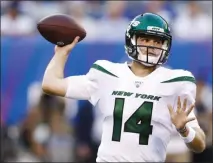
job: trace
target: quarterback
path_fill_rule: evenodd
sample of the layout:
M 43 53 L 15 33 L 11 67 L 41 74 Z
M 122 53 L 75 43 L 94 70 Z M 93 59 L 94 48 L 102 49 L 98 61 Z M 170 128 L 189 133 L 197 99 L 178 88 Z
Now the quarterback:
M 44 92 L 50 94 L 75 99 L 88 100 L 102 112 L 103 116 L 103 132 L 97 156 L 97 162 L 161 162 L 165 161 L 167 144 L 169 143 L 171 134 L 175 131 L 179 133 L 181 138 L 186 144 L 188 148 L 194 152 L 201 153 L 205 148 L 205 135 L 198 123 L 193 111 L 195 102 L 196 90 L 195 79 L 191 72 L 180 69 L 175 70 L 166 68 L 162 66 L 168 59 L 172 41 L 169 25 L 161 16 L 151 13 L 147 13 L 136 16 L 131 22 L 125 32 L 125 51 L 132 60 L 132 63 L 115 63 L 105 60 L 99 60 L 94 63 L 88 73 L 85 75 L 65 77 L 63 73 L 66 61 L 70 52 L 78 42 L 79 37 L 76 37 L 72 44 L 62 47 L 55 46 L 55 54 L 46 69 L 43 80 L 42 87 Z

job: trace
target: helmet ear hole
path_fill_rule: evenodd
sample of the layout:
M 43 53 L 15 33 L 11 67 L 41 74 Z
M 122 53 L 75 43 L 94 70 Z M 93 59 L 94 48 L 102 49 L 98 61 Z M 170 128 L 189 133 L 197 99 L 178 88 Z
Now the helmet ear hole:
M 131 49 L 130 47 L 131 51 L 130 56 L 136 59 L 137 59 L 138 54 L 137 47 L 137 38 L 136 40 L 137 36 L 134 34 L 130 39 L 130 43 Z
M 126 34 L 125 40 L 126 38 L 126 46 L 125 50 L 126 48 L 126 53 L 131 57 L 135 59 L 136 57 L 137 59 L 137 47 L 136 47 L 134 42 L 136 41 L 133 42 L 133 37 L 131 34 L 129 38 Z
M 132 53 L 131 51 L 130 56 L 135 57 L 136 57 L 137 54 L 135 49 L 133 48 L 131 48 Z

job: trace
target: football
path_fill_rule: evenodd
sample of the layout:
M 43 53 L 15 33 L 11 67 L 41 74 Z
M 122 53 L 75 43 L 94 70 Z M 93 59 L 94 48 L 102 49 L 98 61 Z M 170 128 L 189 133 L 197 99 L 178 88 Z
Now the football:
M 61 14 L 54 14 L 56 15 L 51 15 L 44 18 L 40 20 L 37 24 L 37 28 L 41 35 L 48 41 L 59 46 L 64 46 L 69 44 L 72 43 L 75 37 L 78 36 L 80 37 L 79 42 L 83 40 L 86 36 L 86 32 L 84 28 L 82 26 L 77 23 L 75 19 L 67 15 Z

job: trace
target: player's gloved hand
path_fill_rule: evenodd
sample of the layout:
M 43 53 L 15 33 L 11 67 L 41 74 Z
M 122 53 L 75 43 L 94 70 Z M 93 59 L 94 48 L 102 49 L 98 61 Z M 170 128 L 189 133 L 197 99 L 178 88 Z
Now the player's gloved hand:
M 65 55 L 69 55 L 70 52 L 75 46 L 78 42 L 78 40 L 81 38 L 78 36 L 76 37 L 75 37 L 74 41 L 72 43 L 65 46 L 61 47 L 57 45 L 55 47 L 55 54 Z
M 180 97 L 178 97 L 177 105 L 177 109 L 176 112 L 175 112 L 170 104 L 168 104 L 168 108 L 170 113 L 172 123 L 173 123 L 178 131 L 179 131 L 185 128 L 186 123 L 187 123 L 196 119 L 195 117 L 188 118 L 188 116 L 193 109 L 194 108 L 194 104 L 191 105 L 189 109 L 185 109 L 187 108 L 186 104 L 187 106 L 187 99 L 184 100 L 183 105 L 182 107 Z

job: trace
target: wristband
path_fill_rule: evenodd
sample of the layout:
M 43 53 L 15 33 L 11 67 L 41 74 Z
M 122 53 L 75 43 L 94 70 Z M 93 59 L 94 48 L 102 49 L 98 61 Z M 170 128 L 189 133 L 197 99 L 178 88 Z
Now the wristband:
M 194 129 L 190 127 L 188 127 L 189 131 L 188 135 L 185 137 L 184 137 L 181 135 L 180 135 L 182 139 L 183 139 L 185 143 L 189 143 L 192 142 L 195 137 L 196 133 Z

